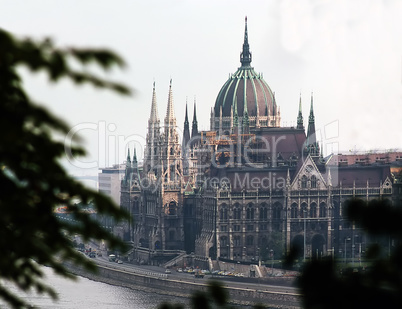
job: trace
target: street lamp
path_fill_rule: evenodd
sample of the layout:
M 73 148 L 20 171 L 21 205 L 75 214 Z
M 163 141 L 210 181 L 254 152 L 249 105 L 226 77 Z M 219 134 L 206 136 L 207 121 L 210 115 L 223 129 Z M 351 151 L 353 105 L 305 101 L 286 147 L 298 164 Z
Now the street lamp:
M 273 276 L 273 270 L 274 256 L 274 251 L 272 248 L 270 251 L 272 263 L 271 261 L 271 276 Z
M 344 248 L 345 252 L 344 250 L 344 262 L 346 265 L 346 241 L 349 241 L 350 239 L 350 237 L 345 237 L 345 242 L 343 243 L 345 243 Z
M 303 260 L 305 263 L 306 257 L 306 215 L 307 211 L 304 209 L 303 209 L 304 225 L 304 238 L 303 255 L 304 259 Z

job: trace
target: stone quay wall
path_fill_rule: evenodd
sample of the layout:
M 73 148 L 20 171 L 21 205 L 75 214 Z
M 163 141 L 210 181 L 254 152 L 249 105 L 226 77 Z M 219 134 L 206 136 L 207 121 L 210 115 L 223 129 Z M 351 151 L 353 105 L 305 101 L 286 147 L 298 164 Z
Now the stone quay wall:
M 189 298 L 194 291 L 207 291 L 207 284 L 203 281 L 197 281 L 197 279 L 190 281 L 179 280 L 170 278 L 165 274 L 155 273 L 144 270 L 134 272 L 130 270 L 125 270 L 107 266 L 98 265 L 98 271 L 95 275 L 79 267 L 69 264 L 67 267 L 73 274 L 97 281 L 119 286 L 165 295 L 170 295 Z M 273 292 L 268 290 L 269 287 L 261 286 L 262 289 L 255 289 L 247 288 L 246 283 L 244 288 L 229 287 L 223 281 L 222 283 L 229 293 L 231 302 L 244 305 L 250 305 L 260 303 L 264 305 L 268 308 L 301 308 L 300 296 L 292 293 Z

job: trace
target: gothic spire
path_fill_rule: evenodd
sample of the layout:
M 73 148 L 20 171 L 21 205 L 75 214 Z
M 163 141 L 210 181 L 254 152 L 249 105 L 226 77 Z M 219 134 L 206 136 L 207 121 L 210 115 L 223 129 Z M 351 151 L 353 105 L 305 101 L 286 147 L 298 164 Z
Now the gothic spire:
M 240 56 L 240 60 L 242 65 L 242 67 L 246 67 L 250 66 L 251 61 L 252 57 L 251 53 L 249 50 L 248 38 L 247 23 L 247 15 L 245 18 L 245 31 L 244 38 L 243 49 Z
M 172 81 L 170 78 L 169 93 L 168 100 L 168 104 L 166 112 L 165 123 L 165 135 L 168 136 L 172 136 L 173 132 L 174 131 L 171 131 L 176 129 L 176 118 L 174 114 L 173 101 L 172 85 Z
M 189 121 L 188 120 L 188 110 L 187 103 L 186 101 L 185 118 L 184 125 L 183 138 L 182 145 L 183 153 L 186 149 L 186 147 L 190 139 Z
M 196 113 L 196 101 L 194 97 L 194 109 L 192 125 L 192 132 L 191 136 L 193 139 L 193 137 L 198 135 L 198 123 Z
M 172 79 L 170 79 L 169 93 L 168 96 L 168 103 L 166 117 L 165 121 L 169 122 L 169 120 L 173 120 L 175 118 L 173 104 L 172 84 Z
M 128 147 L 128 153 L 126 163 L 127 165 L 131 164 L 131 161 L 130 150 Z
M 155 87 L 155 81 L 153 84 L 153 94 L 152 99 L 151 112 L 150 119 L 148 119 L 152 122 L 157 122 L 159 120 L 157 106 L 156 94 Z
M 302 112 L 302 105 L 301 98 L 301 94 L 300 92 L 299 108 L 299 110 L 297 120 L 297 129 L 304 129 L 303 117 Z
M 310 153 L 312 157 L 313 156 L 318 157 L 320 154 L 320 149 L 319 145 L 316 140 L 315 121 L 314 113 L 313 108 L 313 92 L 311 95 L 311 103 L 309 119 L 307 134 L 307 138 L 306 143 Z
M 237 97 L 235 97 L 234 107 L 234 111 L 233 128 L 234 132 L 232 133 L 237 133 L 238 127 L 238 120 L 237 103 Z
M 309 144 L 314 144 L 316 143 L 315 132 L 315 120 L 313 108 L 313 93 L 311 93 L 311 102 L 309 118 L 307 136 Z
M 128 152 L 126 162 L 125 175 L 123 180 L 122 181 L 126 184 L 128 183 L 129 179 L 130 172 L 131 168 L 131 163 L 130 150 L 128 147 Z
M 188 113 L 187 99 L 186 101 L 186 105 L 185 114 L 184 129 L 186 129 L 186 127 L 189 128 Z
M 134 148 L 133 165 L 134 163 L 136 165 L 138 163 L 137 158 L 136 152 L 136 148 Z

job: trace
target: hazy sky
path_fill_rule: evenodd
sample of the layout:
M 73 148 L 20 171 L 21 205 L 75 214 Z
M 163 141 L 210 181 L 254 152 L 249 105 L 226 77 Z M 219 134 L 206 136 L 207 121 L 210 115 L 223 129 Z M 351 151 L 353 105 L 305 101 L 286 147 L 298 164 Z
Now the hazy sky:
M 265 80 L 276 94 L 284 125 L 294 125 L 297 117 L 299 97 L 301 92 L 305 125 L 308 117 L 311 94 L 313 90 L 316 123 L 326 154 L 339 150 L 344 153 L 353 150 L 365 150 L 402 148 L 402 114 L 400 110 L 402 99 L 402 1 L 310 1 L 306 0 L 284 1 L 167 1 L 91 0 L 81 1 L 19 0 L 0 2 L 0 27 L 19 35 L 37 38 L 50 37 L 60 46 L 107 47 L 119 53 L 128 62 L 128 68 L 121 72 L 117 71 L 105 76 L 124 82 L 135 90 L 135 97 L 123 98 L 106 91 L 94 90 L 90 87 L 76 87 L 67 82 L 49 86 L 45 78 L 23 71 L 26 87 L 33 98 L 67 120 L 73 130 L 82 136 L 90 155 L 67 167 L 76 174 L 96 173 L 98 167 L 108 166 L 125 160 L 127 145 L 136 146 L 138 156 L 142 158 L 148 117 L 150 113 L 152 86 L 155 80 L 160 120 L 165 118 L 169 83 L 171 77 L 175 108 L 178 124 L 182 130 L 186 100 L 189 104 L 190 119 L 193 113 L 193 101 L 196 96 L 199 129 L 209 130 L 210 110 L 220 89 L 227 79 L 240 65 L 239 58 L 244 36 L 244 16 L 248 17 L 249 42 L 253 57 L 252 65 L 257 72 L 262 72 Z

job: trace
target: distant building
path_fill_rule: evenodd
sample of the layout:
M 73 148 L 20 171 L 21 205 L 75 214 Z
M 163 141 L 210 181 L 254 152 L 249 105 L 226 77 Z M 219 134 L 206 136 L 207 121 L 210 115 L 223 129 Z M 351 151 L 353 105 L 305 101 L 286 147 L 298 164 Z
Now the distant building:
M 125 167 L 124 163 L 119 165 L 113 165 L 113 167 L 109 167 L 101 168 L 98 177 L 98 191 L 103 193 L 106 195 L 111 197 L 114 202 L 118 205 L 120 205 L 120 199 L 121 179 L 124 177 Z
M 135 152 L 132 162 L 129 152 L 121 185 L 121 206 L 129 211 L 134 219 L 134 225 L 123 226 L 125 240 L 133 242 L 134 259 L 140 262 L 160 264 L 184 252 L 193 252 L 201 259 L 222 259 L 251 262 L 272 257 L 279 257 L 293 246 L 300 248 L 299 257 L 307 257 L 331 255 L 353 258 L 361 256 L 369 239 L 352 224 L 344 219 L 343 208 L 346 200 L 356 196 L 367 200 L 378 198 L 400 201 L 402 194 L 401 182 L 402 152 L 390 152 L 355 155 L 331 155 L 324 158 L 315 134 L 315 120 L 312 95 L 307 127 L 305 131 L 300 99 L 298 106 L 297 123 L 296 127 L 280 127 L 281 114 L 273 92 L 260 74 L 256 73 L 251 65 L 251 53 L 249 49 L 247 25 L 246 21 L 243 47 L 240 57 L 241 65 L 223 85 L 211 110 L 210 131 L 199 132 L 194 103 L 194 113 L 191 135 L 186 106 L 182 142 L 179 138 L 173 104 L 172 82 L 169 87 L 167 109 L 163 127 L 160 122 L 157 107 L 155 83 L 153 89 L 153 94 L 145 148 L 143 171 L 139 169 Z

